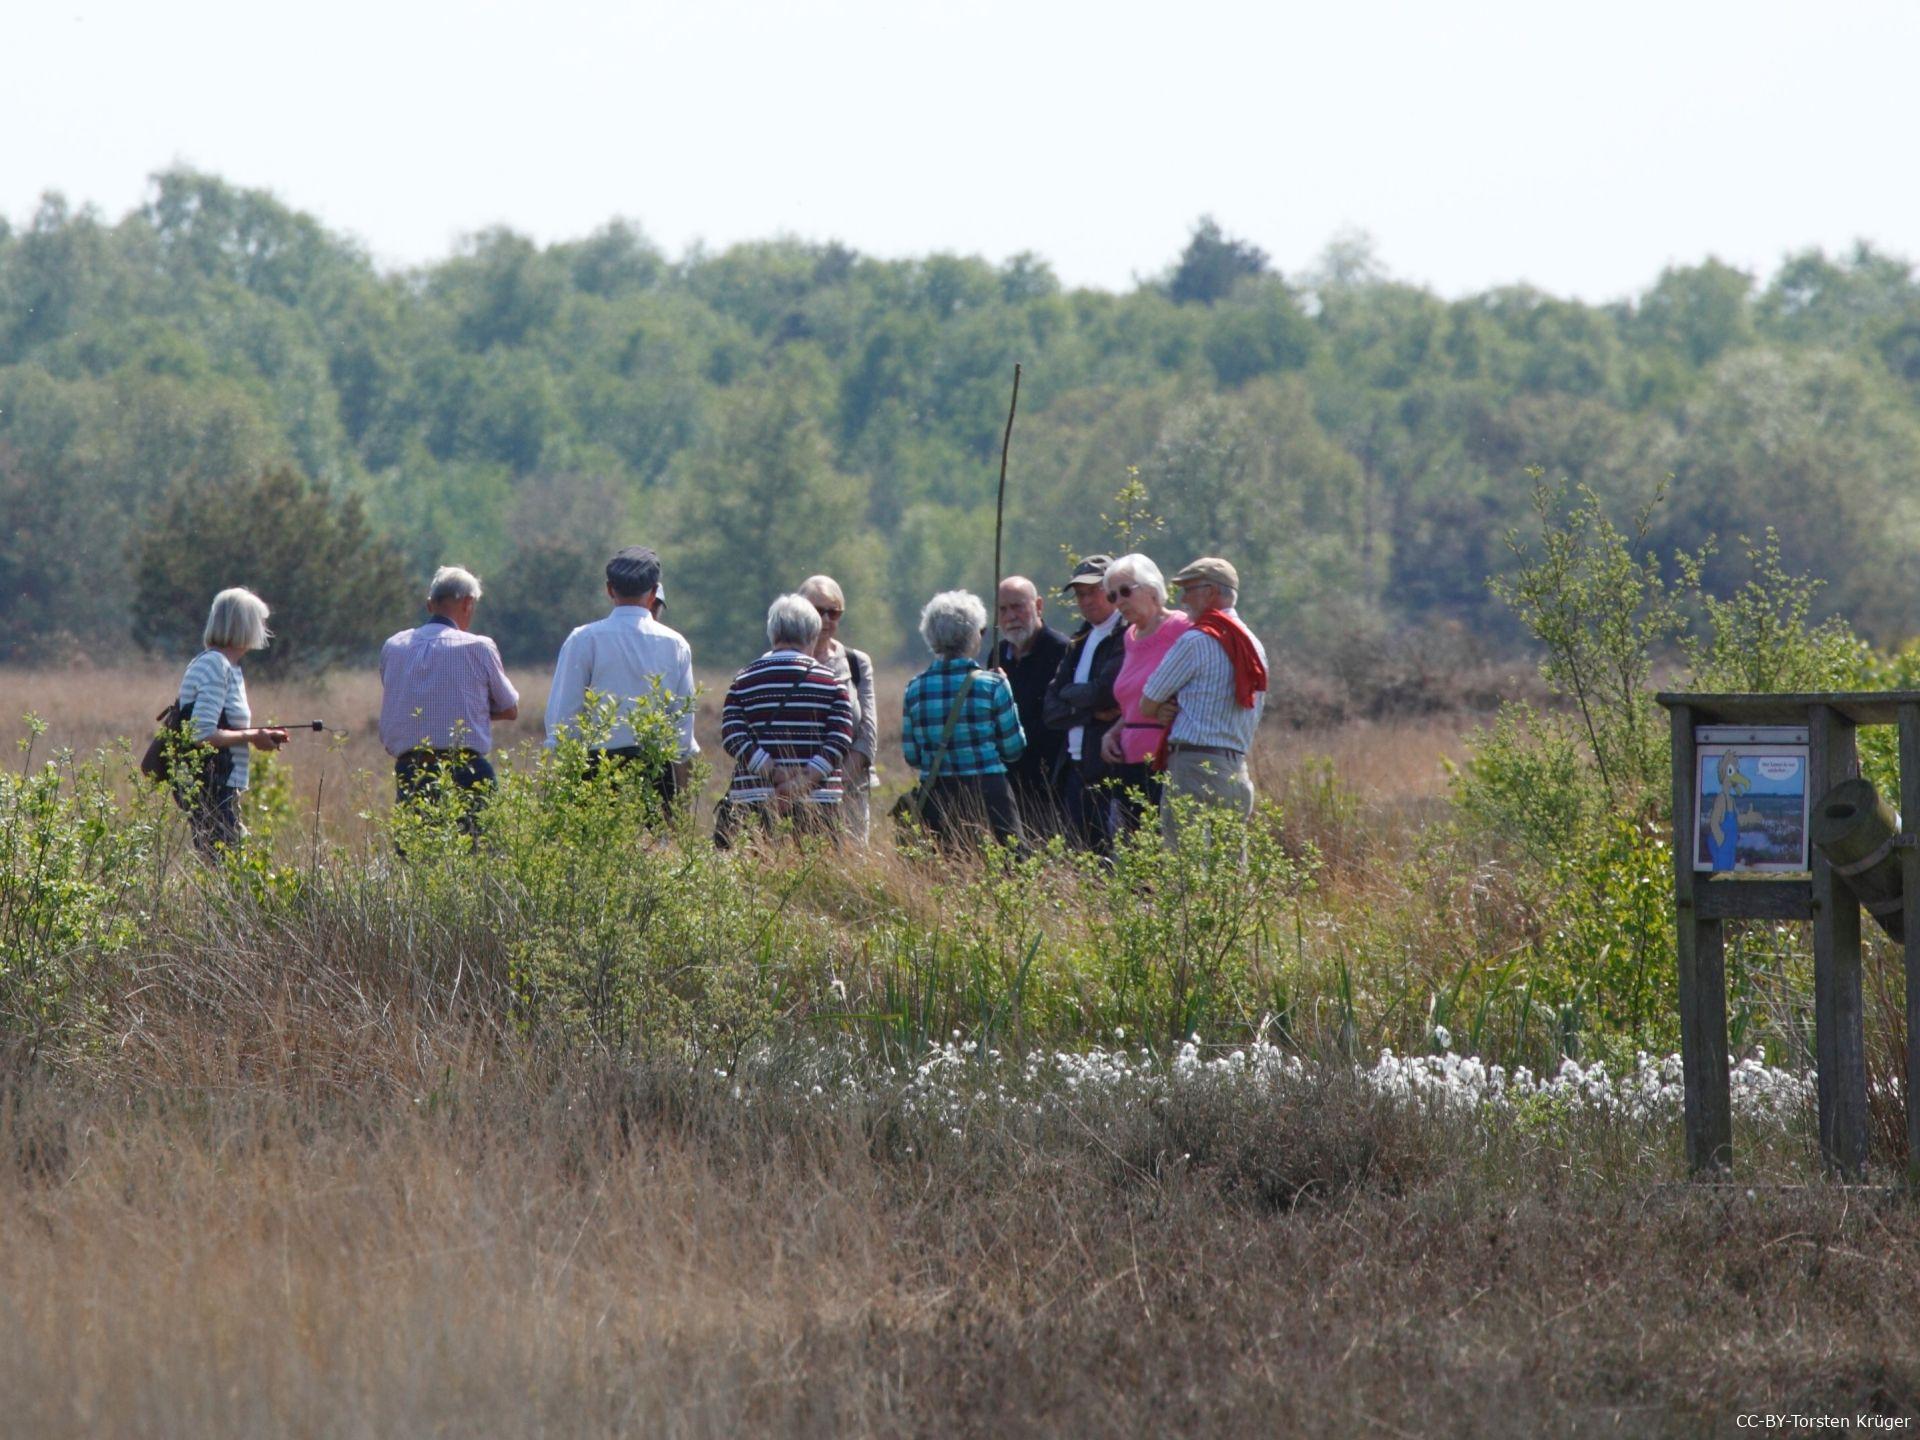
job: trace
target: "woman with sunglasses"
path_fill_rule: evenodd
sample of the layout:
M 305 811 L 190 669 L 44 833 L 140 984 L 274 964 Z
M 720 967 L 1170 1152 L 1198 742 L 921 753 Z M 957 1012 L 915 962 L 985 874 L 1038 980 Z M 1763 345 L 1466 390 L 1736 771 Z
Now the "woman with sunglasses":
M 819 637 L 811 652 L 814 658 L 833 672 L 853 703 L 855 732 L 853 747 L 843 763 L 844 785 L 841 814 L 843 832 L 862 845 L 868 842 L 870 825 L 869 793 L 872 782 L 872 765 L 877 746 L 877 712 L 873 664 L 869 655 L 845 645 L 838 637 L 839 626 L 845 614 L 846 602 L 842 589 L 832 577 L 824 574 L 809 577 L 796 592 L 812 603 L 822 619 Z
M 1193 626 L 1190 617 L 1167 606 L 1168 589 L 1160 568 L 1143 553 L 1120 556 L 1108 567 L 1104 579 L 1106 595 L 1126 621 L 1124 662 L 1113 686 L 1122 717 L 1103 737 L 1101 751 L 1116 789 L 1112 819 L 1115 836 L 1135 830 L 1149 807 L 1158 808 L 1160 780 L 1151 763 L 1165 738 L 1171 715 L 1149 720 L 1140 709 L 1146 682 L 1177 639 Z

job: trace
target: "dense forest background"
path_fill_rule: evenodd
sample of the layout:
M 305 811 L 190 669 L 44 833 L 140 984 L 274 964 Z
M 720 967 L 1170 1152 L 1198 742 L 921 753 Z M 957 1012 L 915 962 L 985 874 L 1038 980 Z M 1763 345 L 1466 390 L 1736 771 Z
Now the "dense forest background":
M 483 621 L 515 661 L 548 661 L 567 629 L 600 610 L 600 568 L 613 545 L 643 541 L 663 551 L 674 622 L 712 663 L 754 653 L 766 599 L 817 569 L 838 574 L 850 595 L 849 637 L 884 655 L 906 650 L 919 605 L 938 588 L 989 585 L 995 471 L 1013 361 L 1026 366 L 1009 504 L 1007 569 L 1058 577 L 1066 550 L 1108 548 L 1136 510 L 1165 518 L 1144 547 L 1172 564 L 1212 551 L 1239 562 L 1252 621 L 1299 664 L 1337 666 L 1382 649 L 1517 648 L 1520 639 L 1485 582 L 1510 564 L 1501 537 L 1532 522 L 1530 469 L 1591 488 L 1623 517 L 1660 495 L 1647 542 L 1665 551 L 1723 537 L 1721 565 L 1739 559 L 1733 537 L 1779 527 L 1786 565 L 1831 579 L 1823 599 L 1883 644 L 1914 631 L 1920 527 L 1920 287 L 1909 264 L 1873 250 L 1793 256 L 1765 283 L 1713 261 L 1665 272 L 1636 301 L 1595 307 L 1516 287 L 1450 301 L 1382 274 L 1362 240 L 1338 240 L 1311 273 L 1279 275 L 1259 251 L 1202 220 L 1184 253 L 1128 294 L 1064 290 L 1041 258 L 874 260 L 837 245 L 781 239 L 668 258 L 627 222 L 546 249 L 506 230 L 478 234 L 441 264 L 386 274 L 357 246 L 264 194 L 183 169 L 156 176 L 148 203 L 113 223 L 51 195 L 20 229 L 0 221 L 0 658 L 25 661 L 147 648 L 188 654 L 212 587 L 249 582 L 277 607 L 281 662 L 357 659 L 402 622 L 435 563 L 466 563 L 487 581 Z

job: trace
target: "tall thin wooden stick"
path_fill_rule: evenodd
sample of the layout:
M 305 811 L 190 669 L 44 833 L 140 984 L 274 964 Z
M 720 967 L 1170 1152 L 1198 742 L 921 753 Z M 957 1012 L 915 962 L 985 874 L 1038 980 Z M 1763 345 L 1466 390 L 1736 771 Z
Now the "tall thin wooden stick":
M 988 653 L 990 666 L 998 666 L 998 641 L 999 637 L 997 591 L 1001 578 L 1003 521 L 1009 448 L 1017 405 L 1022 365 L 1015 363 L 1012 393 L 1001 453 L 995 527 L 993 570 L 991 580 L 992 593 L 989 603 L 992 620 Z

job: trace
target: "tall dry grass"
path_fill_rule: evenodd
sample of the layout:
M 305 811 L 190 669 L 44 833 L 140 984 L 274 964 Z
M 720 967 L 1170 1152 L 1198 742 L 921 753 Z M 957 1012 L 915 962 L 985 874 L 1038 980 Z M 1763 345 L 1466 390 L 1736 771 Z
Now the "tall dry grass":
M 770 1075 L 743 1105 L 722 1082 L 645 1061 L 566 1059 L 330 991 L 301 1000 L 260 976 L 257 1025 L 284 1027 L 284 1050 L 250 1055 L 223 1038 L 224 1016 L 183 1012 L 154 1025 L 143 1056 L 107 1054 L 60 1075 L 11 1073 L 0 1090 L 0 1378 L 9 1434 L 28 1436 L 1312 1434 L 1719 1434 L 1740 1411 L 1912 1414 L 1920 1398 L 1920 1348 L 1908 1319 L 1920 1296 L 1920 1213 L 1905 1203 L 1821 1186 L 1712 1191 L 1658 1184 L 1670 1161 L 1576 1129 L 1553 1142 L 1410 1119 L 1338 1085 L 1287 1090 L 1256 1106 L 1200 1096 L 1145 1115 L 1088 1098 L 1042 1124 L 947 1135 L 884 1098 L 827 1113 Z M 343 1048 L 362 1056 L 352 1086 L 314 1083 L 333 1069 Z
M 1354 839 L 1353 813 L 1325 807 L 1327 777 L 1367 814 L 1370 832 L 1414 830 L 1441 811 L 1447 786 L 1442 760 L 1461 758 L 1472 716 L 1455 713 L 1295 729 L 1275 723 L 1263 729 L 1251 766 L 1261 793 L 1289 797 L 1298 811 L 1300 837 L 1338 860 Z M 378 740 L 380 689 L 377 673 L 342 671 L 248 685 L 258 722 L 324 719 L 333 735 L 297 734 L 281 754 L 292 806 L 305 821 L 317 814 L 329 834 L 344 840 L 369 834 L 361 812 L 382 809 L 391 801 L 391 763 Z M 16 744 L 26 736 L 28 714 L 46 722 L 42 753 L 64 746 L 83 754 L 125 743 L 138 753 L 154 728 L 154 714 L 171 699 L 179 679 L 179 668 L 140 660 L 105 669 L 0 667 L 0 744 Z M 912 782 L 899 748 L 901 697 L 910 671 L 890 666 L 876 673 L 881 728 L 878 770 L 882 805 Z M 495 748 L 506 750 L 541 743 L 550 671 L 514 669 L 512 677 L 521 694 L 520 719 L 494 725 Z M 720 706 L 730 675 L 702 672 L 695 734 L 714 773 L 709 790 L 718 793 L 731 769 L 720 743 Z
M 323 887 L 250 901 L 252 880 L 189 873 L 155 910 L 79 1045 L 0 1059 L 0 1390 L 7 1432 L 35 1436 L 1365 1433 L 1444 1435 L 1719 1433 L 1742 1411 L 1911 1414 L 1920 1399 L 1920 1212 L 1895 1195 L 1802 1183 L 1813 1168 L 1804 1135 L 1742 1134 L 1740 1187 L 1688 1188 L 1672 1133 L 1546 1111 L 1464 1121 L 1422 1116 L 1325 1076 L 1263 1092 L 1183 1092 L 1156 1106 L 1061 1092 L 1052 1107 L 951 1122 L 876 1069 L 858 1094 L 830 1107 L 812 1097 L 809 1038 L 773 1030 L 747 1073 L 647 1046 L 586 1047 L 516 1023 L 504 946 L 478 911 L 396 902 L 386 853 L 347 851 L 357 869 Z M 1417 998 L 1462 955 L 1512 942 L 1496 874 L 1434 870 L 1435 895 L 1394 894 L 1388 872 L 1419 851 L 1458 729 L 1435 720 L 1265 736 L 1259 782 L 1287 802 L 1288 842 L 1325 852 L 1327 893 L 1308 941 L 1318 964 L 1372 944 L 1373 984 Z M 849 958 L 887 916 L 952 921 L 927 870 L 884 848 L 812 861 L 798 903 L 833 923 Z M 289 760 L 295 788 L 385 799 L 370 723 L 377 697 L 365 677 L 259 691 L 260 705 L 362 718 L 343 751 Z M 146 713 L 153 677 L 24 677 L 57 742 L 89 747 L 112 718 Z M 1410 1001 L 1394 1000 L 1381 1023 L 1406 1026 Z

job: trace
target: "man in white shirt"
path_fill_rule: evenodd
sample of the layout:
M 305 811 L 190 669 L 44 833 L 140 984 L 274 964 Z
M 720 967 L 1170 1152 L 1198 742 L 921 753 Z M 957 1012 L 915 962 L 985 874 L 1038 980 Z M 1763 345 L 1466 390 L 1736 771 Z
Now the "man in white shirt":
M 615 725 L 605 738 L 595 736 L 591 753 L 595 763 L 644 763 L 654 759 L 640 743 L 630 719 L 639 702 L 663 706 L 675 725 L 676 737 L 673 760 L 650 775 L 664 810 L 670 812 L 680 792 L 687 786 L 691 758 L 699 750 L 694 735 L 694 681 L 688 641 L 655 618 L 664 609 L 659 558 L 651 548 L 632 545 L 615 554 L 606 567 L 606 591 L 614 607 L 606 618 L 576 628 L 563 643 L 557 660 L 546 712 L 546 744 L 551 748 L 569 727 L 575 727 L 591 696 L 616 700 Z
M 1099 553 L 1081 559 L 1062 591 L 1073 596 L 1084 621 L 1072 637 L 1042 701 L 1042 719 L 1048 729 L 1066 731 L 1066 763 L 1061 792 L 1071 838 L 1103 855 L 1111 849 L 1111 798 L 1106 794 L 1107 767 L 1100 757 L 1100 742 L 1110 724 L 1120 716 L 1112 685 L 1124 660 L 1124 620 L 1105 594 L 1104 575 L 1112 557 Z

